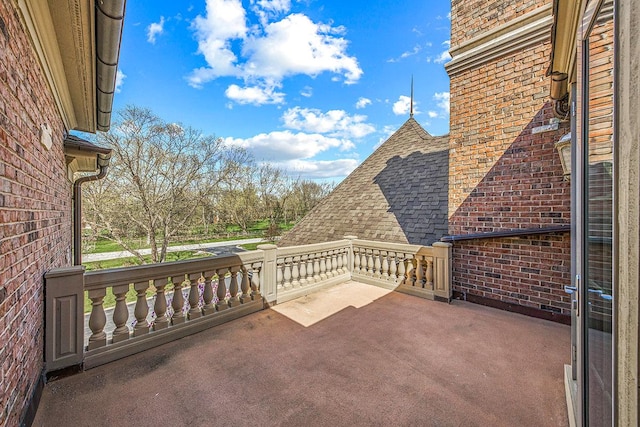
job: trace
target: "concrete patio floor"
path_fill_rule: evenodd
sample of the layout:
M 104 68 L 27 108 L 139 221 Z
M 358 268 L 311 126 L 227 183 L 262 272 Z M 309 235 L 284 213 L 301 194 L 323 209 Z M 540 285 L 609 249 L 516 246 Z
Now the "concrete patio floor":
M 568 426 L 563 381 L 563 365 L 569 362 L 570 327 L 460 301 L 448 305 L 352 282 L 325 291 L 304 297 L 153 349 L 46 385 L 35 420 L 34 426 L 155 426 L 159 425 L 220 426 Z

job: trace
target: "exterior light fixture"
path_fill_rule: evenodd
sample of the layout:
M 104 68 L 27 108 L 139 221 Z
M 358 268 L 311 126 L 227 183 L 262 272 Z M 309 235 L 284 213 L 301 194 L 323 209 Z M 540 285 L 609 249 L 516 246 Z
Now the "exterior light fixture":
M 571 174 L 571 133 L 568 133 L 560 138 L 558 142 L 555 143 L 555 147 L 558 152 L 561 162 L 563 170 L 565 180 L 570 180 Z

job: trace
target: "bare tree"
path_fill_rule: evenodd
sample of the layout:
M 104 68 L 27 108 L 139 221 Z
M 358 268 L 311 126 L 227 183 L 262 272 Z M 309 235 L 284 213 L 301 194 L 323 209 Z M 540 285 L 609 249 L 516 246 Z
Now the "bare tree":
M 218 210 L 226 223 L 238 225 L 245 234 L 248 232 L 249 225 L 260 218 L 260 196 L 257 191 L 255 171 L 255 164 L 251 161 L 246 161 L 239 165 L 237 178 L 232 182 L 226 182 L 218 196 Z
M 333 190 L 335 184 L 326 182 L 319 183 L 309 180 L 299 180 L 294 182 L 290 197 L 290 204 L 293 211 L 293 215 L 296 220 L 305 215 Z
M 112 167 L 106 179 L 89 188 L 87 202 L 90 212 L 85 218 L 93 228 L 107 230 L 106 237 L 117 242 L 144 263 L 144 257 L 127 242 L 132 230 L 143 230 L 151 249 L 152 262 L 163 262 L 166 258 L 167 248 L 172 238 L 178 234 L 219 187 L 222 182 L 231 181 L 238 175 L 239 166 L 246 155 L 243 151 L 227 149 L 219 138 L 202 134 L 199 130 L 163 121 L 147 109 L 130 106 L 120 112 L 110 132 L 98 134 L 98 142 L 113 149 Z

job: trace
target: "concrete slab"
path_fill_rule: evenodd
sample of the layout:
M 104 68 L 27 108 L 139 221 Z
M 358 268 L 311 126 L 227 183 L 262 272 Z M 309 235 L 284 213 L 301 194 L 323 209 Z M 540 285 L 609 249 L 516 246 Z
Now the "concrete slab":
M 272 310 L 306 327 L 310 326 L 335 314 L 349 307 L 360 308 L 365 306 L 393 291 L 352 281 L 350 281 L 335 286 L 320 292 L 318 292 L 277 305 L 272 308 Z

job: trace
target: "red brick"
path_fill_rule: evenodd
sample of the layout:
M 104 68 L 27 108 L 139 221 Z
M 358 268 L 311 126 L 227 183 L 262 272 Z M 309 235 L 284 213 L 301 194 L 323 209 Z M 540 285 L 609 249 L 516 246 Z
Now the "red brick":
M 0 147 L 0 254 L 0 295 L 4 295 L 0 307 L 0 426 L 19 424 L 43 368 L 43 275 L 49 269 L 69 264 L 71 233 L 71 183 L 67 180 L 62 140 L 64 127 L 56 105 L 29 37 L 22 25 L 14 2 L 1 1 L 0 16 L 9 35 L 8 39 L 0 35 Z M 39 128 L 46 123 L 52 127 L 55 140 L 50 150 L 46 150 L 39 141 Z

